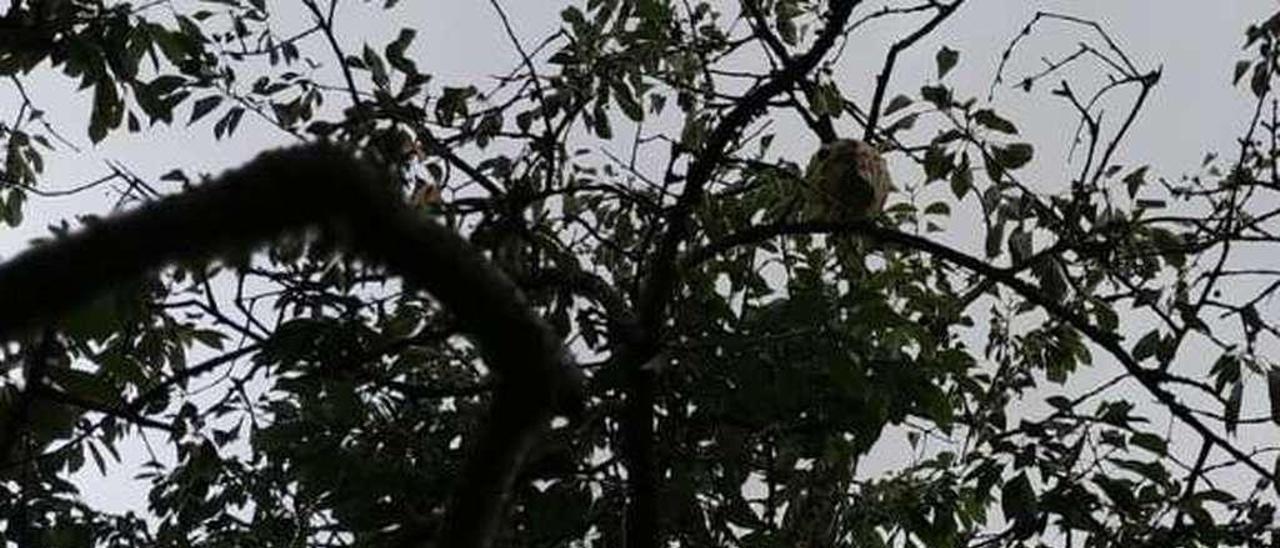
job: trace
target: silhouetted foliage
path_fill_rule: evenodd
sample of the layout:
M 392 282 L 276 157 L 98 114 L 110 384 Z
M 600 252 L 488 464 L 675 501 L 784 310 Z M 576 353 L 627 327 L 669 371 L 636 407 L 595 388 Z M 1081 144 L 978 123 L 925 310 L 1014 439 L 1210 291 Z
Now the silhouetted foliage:
M 1125 159 L 1122 145 L 1160 83 L 1161 70 L 1134 62 L 1102 23 L 1041 11 L 1005 46 L 987 97 L 971 97 L 947 81 L 973 62 L 951 46 L 925 52 L 920 41 L 943 32 L 966 2 L 592 0 L 562 8 L 560 30 L 536 45 L 519 42 L 500 3 L 490 2 L 519 56 L 511 73 L 463 87 L 439 85 L 413 59 L 414 28 L 349 52 L 333 4 L 308 0 L 286 7 L 253 0 L 134 4 L 15 1 L 0 20 L 0 68 L 24 98 L 19 118 L 0 132 L 6 147 L 0 217 L 16 227 L 28 198 L 45 193 L 42 150 L 74 146 L 51 128 L 21 83 L 36 71 L 60 69 L 94 97 L 86 126 L 92 142 L 177 121 L 231 140 L 249 124 L 270 124 L 305 141 L 359 151 L 340 165 L 386 170 L 385 208 L 443 239 L 369 238 L 361 198 L 345 204 L 337 171 L 309 161 L 282 187 L 251 165 L 210 182 L 176 169 L 160 179 L 182 187 L 174 198 L 121 169 L 97 184 L 122 182 L 129 213 L 59 232 L 25 257 L 74 255 L 87 263 L 49 280 L 53 287 L 99 287 L 93 263 L 114 277 L 107 293 L 66 294 L 72 310 L 0 308 L 0 326 L 35 326 L 4 348 L 8 377 L 0 395 L 0 514 L 6 538 L 25 546 L 363 546 L 420 545 L 501 546 L 1268 546 L 1275 540 L 1275 446 L 1254 442 L 1280 422 L 1280 373 L 1272 363 L 1280 272 L 1248 255 L 1276 245 L 1277 103 L 1274 90 L 1280 15 L 1250 27 L 1234 79 L 1253 94 L 1253 117 L 1231 155 L 1206 157 L 1201 172 L 1180 177 Z M 806 156 L 790 157 L 796 142 L 828 142 L 853 137 L 883 149 L 899 186 L 880 218 L 845 222 L 806 218 L 796 202 Z M 147 463 L 150 521 L 87 507 L 68 478 L 90 460 L 107 474 L 120 444 L 141 431 L 158 431 L 176 456 Z M 1002 101 L 1022 92 L 1061 100 L 1078 115 L 1069 167 L 1052 186 L 1031 176 L 1041 160 Z M 209 219 L 271 228 L 233 234 L 236 243 L 137 258 L 120 241 L 178 244 L 196 224 L 162 235 L 121 226 L 181 202 Z M 871 27 L 893 20 L 915 24 L 880 53 L 881 69 L 854 94 L 843 88 L 838 61 Z M 445 272 L 475 272 L 519 286 L 504 299 L 431 285 L 386 256 L 411 257 L 416 244 Z M 584 384 L 550 421 L 561 369 L 504 367 L 522 357 L 545 366 L 557 336 L 573 356 Z M 1079 32 L 1080 42 L 1025 76 L 1014 73 L 1029 41 L 1046 32 Z M 265 198 L 251 211 L 203 200 L 240 174 L 258 174 Z M 828 241 L 851 234 L 874 244 L 861 266 L 841 264 Z M 22 259 L 0 266 L 0 302 L 37 303 L 12 277 Z M 903 56 L 924 56 L 937 64 L 925 83 L 892 78 Z M 313 25 L 297 35 L 276 36 L 270 23 L 296 7 Z M 910 452 L 889 463 L 867 463 L 872 448 L 901 439 Z M 1249 417 L 1244 397 L 1269 387 L 1273 413 Z M 484 462 L 513 479 L 476 487 Z M 478 334 L 518 316 L 531 328 Z M 457 255 L 426 253 L 455 234 Z M 505 438 L 500 416 L 527 419 Z M 406 9 L 393 0 L 358 9 Z

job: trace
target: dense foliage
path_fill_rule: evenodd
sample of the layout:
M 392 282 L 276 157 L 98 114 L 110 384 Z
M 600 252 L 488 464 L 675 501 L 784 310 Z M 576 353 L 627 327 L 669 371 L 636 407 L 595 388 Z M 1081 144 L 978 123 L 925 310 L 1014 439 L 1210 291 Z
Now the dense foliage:
M 1135 64 L 1099 23 L 1042 12 L 1007 47 L 994 84 L 1057 97 L 1079 112 L 1073 167 L 1061 188 L 1031 180 L 1035 149 L 993 99 L 967 97 L 947 83 L 962 52 L 913 48 L 945 27 L 966 2 L 592 0 L 563 8 L 561 30 L 535 46 L 517 42 L 512 73 L 465 87 L 438 86 L 411 58 L 415 29 L 347 52 L 336 0 L 298 0 L 287 7 L 256 0 L 146 3 L 15 1 L 0 20 L 0 68 L 24 100 L 17 120 L 0 126 L 5 149 L 0 217 L 16 227 L 26 201 L 42 194 L 43 150 L 67 146 L 22 84 L 38 71 L 60 70 L 94 95 L 86 133 L 93 142 L 177 121 L 234 140 L 249 115 L 306 141 L 337 140 L 396 170 L 406 202 L 468 238 L 523 289 L 533 309 L 560 333 L 587 379 L 582 411 L 556 419 L 525 461 L 494 544 L 501 546 L 1266 546 L 1276 533 L 1274 450 L 1247 437 L 1280 417 L 1242 415 L 1244 396 L 1280 382 L 1267 355 L 1278 337 L 1269 298 L 1280 285 L 1280 272 L 1238 256 L 1275 245 L 1277 130 L 1275 80 L 1280 17 L 1250 26 L 1235 80 L 1253 91 L 1255 113 L 1232 154 L 1207 159 L 1201 172 L 1180 178 L 1124 159 L 1119 151 L 1162 73 Z M 356 260 L 326 235 L 290 233 L 254 252 L 177 264 L 106 294 L 44 331 L 4 347 L 7 380 L 0 404 L 0 517 L 6 538 L 23 546 L 384 546 L 438 527 L 494 395 L 491 371 L 451 310 L 377 266 Z M 886 149 L 900 187 L 875 223 L 802 220 L 795 190 L 806 158 L 781 155 L 775 122 L 804 130 L 813 143 L 854 136 Z M 150 516 L 118 515 L 84 505 L 69 477 L 90 462 L 109 473 L 118 448 L 141 433 L 174 451 L 147 464 Z M 883 53 L 883 72 L 856 97 L 839 86 L 836 61 L 867 29 L 891 19 L 918 23 Z M 1081 33 L 1082 43 L 1024 78 L 1005 65 L 1047 20 Z M 862 266 L 838 263 L 828 242 L 852 234 L 877 243 Z M 895 62 L 905 55 L 932 55 L 937 73 L 926 82 L 893 81 Z M 158 198 L 151 184 L 118 170 L 125 205 Z M 296 10 L 312 19 L 304 33 L 277 35 L 278 11 Z M 904 439 L 911 458 L 868 463 L 874 445 Z M 977 254 L 945 244 L 948 231 L 978 232 Z M 1096 90 L 1071 82 L 1079 72 L 1105 76 Z M 1087 388 L 1069 382 L 1086 373 L 1108 379 Z M 177 165 L 167 181 L 199 185 Z M 343 9 L 405 9 L 392 1 Z

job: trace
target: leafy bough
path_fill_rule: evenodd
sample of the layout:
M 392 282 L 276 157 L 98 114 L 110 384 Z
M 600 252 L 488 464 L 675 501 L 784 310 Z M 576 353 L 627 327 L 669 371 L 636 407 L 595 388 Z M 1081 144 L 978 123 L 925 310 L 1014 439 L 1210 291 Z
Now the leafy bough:
M 403 278 L 408 286 L 426 290 L 447 308 L 475 341 L 498 378 L 489 417 L 453 494 L 441 534 L 405 527 L 405 545 L 426 545 L 430 538 L 452 547 L 481 547 L 489 545 L 514 479 L 529 449 L 555 413 L 573 414 L 581 398 L 580 374 L 552 328 L 532 310 L 515 284 L 458 234 L 414 212 L 403 203 L 387 173 L 336 145 L 314 144 L 269 152 L 199 187 L 100 222 L 76 234 L 32 248 L 0 266 L 0 340 L 13 340 L 55 325 L 59 318 L 113 287 L 169 263 L 243 253 L 285 232 L 316 227 L 335 235 L 349 253 L 382 265 Z M 0 438 L 14 438 L 19 428 L 0 431 Z M 14 439 L 0 439 L 0 448 L 12 447 Z M 29 387 L 39 386 L 43 378 L 28 378 Z

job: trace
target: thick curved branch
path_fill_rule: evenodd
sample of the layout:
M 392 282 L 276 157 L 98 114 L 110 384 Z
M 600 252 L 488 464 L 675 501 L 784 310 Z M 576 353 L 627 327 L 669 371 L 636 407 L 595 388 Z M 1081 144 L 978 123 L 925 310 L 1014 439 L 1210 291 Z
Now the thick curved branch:
M 1013 273 L 1007 269 L 994 266 L 970 255 L 922 237 L 882 227 L 869 220 L 840 222 L 824 222 L 820 221 L 756 225 L 739 231 L 688 252 L 680 262 L 681 269 L 690 269 L 727 251 L 740 246 L 751 245 L 779 236 L 818 234 L 856 234 L 881 242 L 898 244 L 925 252 L 992 278 L 1003 278 Z
M 1163 372 L 1144 368 L 1121 346 L 1122 338 L 1095 325 L 1086 318 L 1035 285 L 1017 277 L 1017 269 L 996 267 L 968 254 L 921 237 L 878 226 L 870 221 L 846 222 L 806 222 L 753 226 L 689 252 L 681 263 L 683 268 L 691 268 L 734 247 L 753 244 L 778 236 L 809 234 L 852 234 L 921 251 L 978 273 L 1012 290 L 1028 301 L 1079 331 L 1114 357 L 1122 366 L 1133 377 L 1177 418 L 1197 432 L 1206 440 L 1218 446 L 1264 478 L 1273 478 L 1272 473 L 1204 424 L 1191 409 L 1179 402 L 1177 396 L 1161 385 L 1169 379 Z
M 457 317 L 461 327 L 475 339 L 499 380 L 494 406 L 450 505 L 443 541 L 450 547 L 487 547 L 520 463 L 558 405 L 572 405 L 580 396 L 579 371 L 569 362 L 554 331 L 532 311 L 513 282 L 456 234 L 405 207 L 388 175 L 333 145 L 320 144 L 269 152 L 201 187 L 148 205 L 130 213 L 100 222 L 76 235 L 28 250 L 0 267 L 0 339 L 11 338 L 28 329 L 43 326 L 113 286 L 168 263 L 244 251 L 286 231 L 317 227 L 339 235 L 351 252 L 386 266 L 410 284 L 427 290 Z M 421 542 L 425 535 L 414 535 L 414 542 Z

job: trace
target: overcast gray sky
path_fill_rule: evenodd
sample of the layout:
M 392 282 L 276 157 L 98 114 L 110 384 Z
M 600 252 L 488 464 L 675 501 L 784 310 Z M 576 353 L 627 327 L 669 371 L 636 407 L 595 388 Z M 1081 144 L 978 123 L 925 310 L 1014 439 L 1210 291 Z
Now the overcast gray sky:
M 1093 19 L 1105 26 L 1140 67 L 1163 67 L 1163 78 L 1118 157 L 1130 165 L 1152 163 L 1156 174 L 1172 178 L 1196 168 L 1207 150 L 1231 151 L 1251 106 L 1247 92 L 1230 86 L 1231 67 L 1241 58 L 1244 26 L 1276 9 L 1273 1 L 1106 0 L 971 0 L 955 18 L 900 59 L 890 94 L 913 94 L 934 74 L 934 54 L 942 44 L 961 51 L 960 63 L 948 78 L 962 96 L 986 97 L 1001 51 L 1037 10 L 1055 11 Z M 116 134 L 97 146 L 89 145 L 85 132 L 90 96 L 76 93 L 73 80 L 46 74 L 31 78 L 35 98 L 52 122 L 85 152 L 50 154 L 45 188 L 66 188 L 104 174 L 104 159 L 116 160 L 151 180 L 176 167 L 215 173 L 244 161 L 263 149 L 290 143 L 289 137 L 248 116 L 233 140 L 213 141 L 210 116 L 195 127 L 154 128 L 139 135 Z M 356 51 L 364 41 L 383 45 L 404 25 L 420 29 L 411 56 L 425 72 L 437 74 L 437 81 L 492 83 L 491 76 L 509 71 L 517 60 L 488 2 L 475 0 L 404 2 L 389 15 L 380 11 L 381 2 L 346 1 L 340 9 L 339 31 L 348 51 Z M 1073 115 L 1067 105 L 1048 95 L 1047 87 L 1029 95 L 1006 87 L 997 91 L 995 102 L 1037 148 L 1039 161 L 1029 177 L 1041 188 L 1062 188 Z M 845 50 L 836 78 L 842 88 L 865 105 L 888 43 L 910 28 L 907 21 L 888 21 L 859 32 Z M 106 214 L 115 197 L 102 189 L 69 198 L 32 201 L 27 223 L 19 229 L 0 228 L 0 256 L 9 257 L 26 246 L 29 239 L 46 233 L 45 225 L 68 215 L 88 211 Z M 1011 63 L 1010 72 L 1015 78 L 1041 68 L 1040 56 L 1069 54 L 1079 41 L 1093 38 L 1080 28 L 1047 23 Z M 561 3 L 552 1 L 508 0 L 504 3 L 523 42 L 531 46 L 558 28 Z M 126 466 L 118 478 L 91 481 L 86 496 L 92 503 L 113 508 L 145 508 L 145 487 L 126 481 L 135 471 Z M 798 139 L 779 139 L 780 152 L 802 163 L 815 144 L 808 135 Z M 11 88 L 0 86 L 0 114 L 11 117 L 19 103 Z M 979 243 L 963 237 L 974 232 L 961 227 L 942 238 L 977 253 Z M 898 184 L 922 179 L 922 175 L 904 162 L 892 160 Z M 318 36 L 301 47 L 334 66 Z M 297 10 L 296 1 L 273 2 L 273 9 Z M 852 123 L 845 118 L 838 127 L 852 132 Z M 138 453 L 127 456 L 135 463 L 143 456 Z

